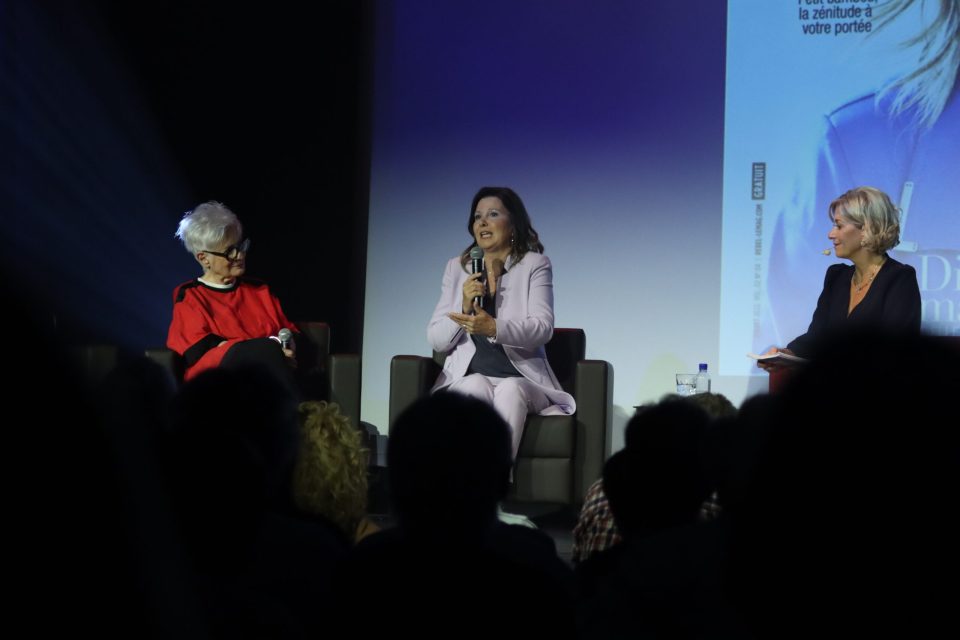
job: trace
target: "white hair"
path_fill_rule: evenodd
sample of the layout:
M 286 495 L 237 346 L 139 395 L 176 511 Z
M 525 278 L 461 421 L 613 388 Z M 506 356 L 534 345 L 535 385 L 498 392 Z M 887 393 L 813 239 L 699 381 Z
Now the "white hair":
M 223 245 L 227 241 L 239 241 L 242 236 L 242 225 L 236 215 L 222 203 L 214 201 L 210 201 L 199 205 L 192 210 L 185 213 L 179 224 L 175 236 L 181 240 L 187 251 L 193 255 L 206 250 L 212 250 Z

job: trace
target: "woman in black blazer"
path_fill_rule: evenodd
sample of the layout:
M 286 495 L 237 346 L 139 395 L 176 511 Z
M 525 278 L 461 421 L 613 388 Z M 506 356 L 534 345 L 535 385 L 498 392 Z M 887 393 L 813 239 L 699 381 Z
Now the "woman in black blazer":
M 828 268 L 814 315 L 807 332 L 791 341 L 784 350 L 774 346 L 767 353 L 782 351 L 804 357 L 809 356 L 817 342 L 830 332 L 857 325 L 868 325 L 895 332 L 919 333 L 921 321 L 921 300 L 915 269 L 889 257 L 887 252 L 898 244 L 900 235 L 899 212 L 887 194 L 875 188 L 864 186 L 848 191 L 830 203 L 829 216 L 833 224 L 828 236 L 833 243 L 836 257 L 852 261 L 853 265 L 835 264 Z M 774 369 L 778 366 L 761 360 L 757 365 L 765 369 Z

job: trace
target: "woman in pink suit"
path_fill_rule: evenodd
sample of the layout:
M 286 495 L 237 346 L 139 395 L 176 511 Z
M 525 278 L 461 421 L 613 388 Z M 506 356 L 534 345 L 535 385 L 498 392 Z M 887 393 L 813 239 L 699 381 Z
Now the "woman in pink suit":
M 562 389 L 547 361 L 544 346 L 552 336 L 554 324 L 551 262 L 546 256 L 521 199 L 513 190 L 505 187 L 484 187 L 473 197 L 467 228 L 474 241 L 460 254 L 448 262 L 443 276 L 442 291 L 427 330 L 428 340 L 434 350 L 449 354 L 433 391 L 444 389 L 483 399 L 493 405 L 511 428 L 515 460 L 527 414 L 571 414 L 575 409 L 575 400 Z M 471 274 L 471 252 L 476 246 L 483 250 L 483 269 Z

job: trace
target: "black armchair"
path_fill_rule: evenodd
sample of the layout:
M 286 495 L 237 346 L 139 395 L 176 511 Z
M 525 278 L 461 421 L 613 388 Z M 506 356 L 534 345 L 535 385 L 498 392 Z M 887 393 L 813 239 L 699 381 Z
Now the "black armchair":
M 304 383 L 306 395 L 310 399 L 325 400 L 339 404 L 341 411 L 356 427 L 360 428 L 360 400 L 361 366 L 359 354 L 330 354 L 330 327 L 327 323 L 311 321 L 294 322 L 301 333 L 297 341 L 298 376 Z M 152 348 L 145 351 L 145 355 L 167 369 L 177 381 L 183 380 L 183 359 L 176 353 L 166 348 Z

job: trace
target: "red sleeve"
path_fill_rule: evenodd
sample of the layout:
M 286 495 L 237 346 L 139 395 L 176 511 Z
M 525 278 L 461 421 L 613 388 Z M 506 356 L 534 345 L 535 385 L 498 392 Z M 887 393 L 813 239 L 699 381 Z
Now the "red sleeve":
M 180 288 L 178 287 L 174 294 L 173 316 L 168 332 L 167 347 L 183 356 L 186 350 L 213 332 L 207 317 L 197 305 L 193 297 L 189 291 L 185 292 L 183 299 L 177 301 Z

